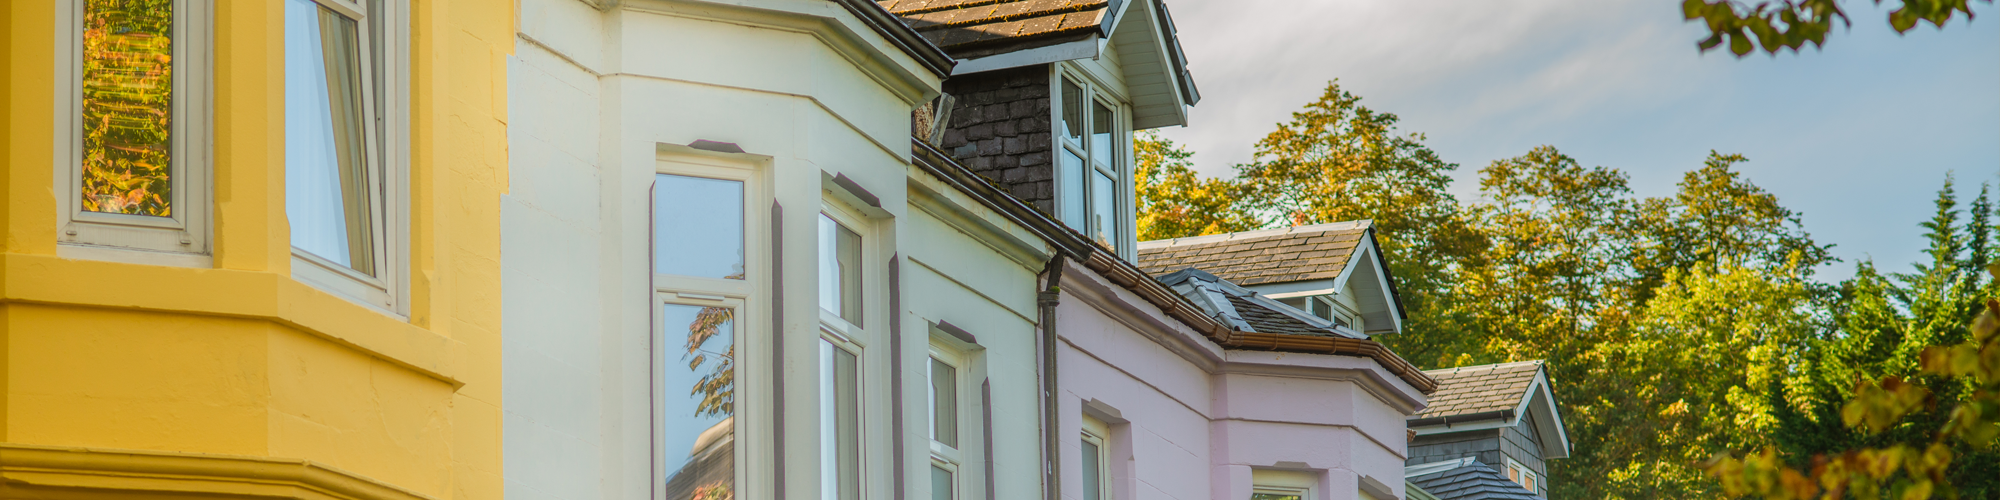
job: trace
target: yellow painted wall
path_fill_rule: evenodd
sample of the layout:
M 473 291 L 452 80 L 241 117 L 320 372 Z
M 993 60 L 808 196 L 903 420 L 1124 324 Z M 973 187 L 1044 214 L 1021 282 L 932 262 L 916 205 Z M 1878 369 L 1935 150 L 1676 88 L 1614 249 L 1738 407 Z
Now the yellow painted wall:
M 62 259 L 57 256 L 53 119 L 54 5 L 46 0 L 0 0 L 0 233 L 0 477 L 0 498 L 39 488 L 103 495 L 157 490 L 295 496 L 497 499 L 501 497 L 499 198 L 506 183 L 506 58 L 512 49 L 514 3 L 510 0 L 418 0 L 411 2 L 411 314 L 407 321 L 379 313 L 291 280 L 284 192 L 282 4 L 279 0 L 215 0 L 213 270 Z M 148 482 L 129 477 L 139 470 L 175 481 Z M 91 451 L 53 453 L 51 447 Z

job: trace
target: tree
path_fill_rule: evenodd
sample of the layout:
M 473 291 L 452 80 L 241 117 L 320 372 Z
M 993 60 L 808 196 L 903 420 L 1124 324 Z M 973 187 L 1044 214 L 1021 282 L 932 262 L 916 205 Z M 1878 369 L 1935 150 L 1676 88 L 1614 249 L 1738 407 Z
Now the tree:
M 1643 304 L 1669 271 L 1699 265 L 1713 266 L 1728 258 L 1739 266 L 1767 269 L 1788 267 L 1797 271 L 1801 279 L 1809 278 L 1818 266 L 1834 261 L 1829 246 L 1817 245 L 1803 229 L 1799 215 L 1781 205 L 1777 197 L 1750 182 L 1734 165 L 1748 160 L 1739 154 L 1721 154 L 1712 150 L 1701 167 L 1685 173 L 1673 197 L 1648 199 L 1637 203 L 1636 214 L 1630 219 L 1631 263 L 1635 275 L 1627 293 L 1637 304 Z
M 1734 0 L 1684 0 L 1681 7 L 1686 20 L 1702 20 L 1709 29 L 1709 36 L 1698 43 L 1700 50 L 1705 52 L 1727 43 L 1730 51 L 1739 58 L 1759 49 L 1772 55 L 1787 49 L 1796 52 L 1808 41 L 1817 48 L 1823 46 L 1836 21 L 1844 27 L 1852 25 L 1839 0 L 1759 0 L 1752 4 Z M 1899 7 L 1887 15 L 1888 24 L 1899 33 L 1904 33 L 1925 22 L 1941 28 L 1960 12 L 1968 19 L 1972 19 L 1971 0 L 1899 0 Z M 1991 5 L 1993 0 L 1982 0 Z
M 1447 191 L 1455 165 L 1444 161 L 1423 143 L 1423 134 L 1401 134 L 1396 130 L 1397 116 L 1360 106 L 1360 98 L 1342 90 L 1336 82 L 1329 82 L 1322 95 L 1257 143 L 1255 161 L 1237 166 L 1248 208 L 1264 216 L 1270 225 L 1302 225 L 1371 219 L 1411 321 L 1405 331 L 1426 333 L 1384 337 L 1399 353 L 1422 365 L 1465 351 L 1465 343 L 1478 338 L 1466 330 L 1470 320 L 1443 307 L 1454 266 L 1465 256 L 1477 254 L 1483 244 L 1468 224 L 1455 197 Z
M 1245 189 L 1241 184 L 1229 179 L 1201 179 L 1193 170 L 1190 158 L 1194 153 L 1151 130 L 1136 136 L 1134 142 L 1137 227 L 1138 239 L 1143 241 L 1251 230 L 1260 226 L 1260 222 L 1245 205 L 1242 195 Z

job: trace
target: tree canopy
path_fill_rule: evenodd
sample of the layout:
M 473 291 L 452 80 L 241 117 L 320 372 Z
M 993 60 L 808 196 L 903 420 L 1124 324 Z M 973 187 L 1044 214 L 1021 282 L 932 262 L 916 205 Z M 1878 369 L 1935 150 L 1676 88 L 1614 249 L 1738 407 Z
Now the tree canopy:
M 1926 228 L 1929 257 L 1910 274 L 1884 275 L 1868 261 L 1855 263 L 1855 276 L 1831 285 L 1814 277 L 1838 261 L 1802 228 L 1802 216 L 1750 180 L 1744 156 L 1713 151 L 1687 170 L 1671 195 L 1638 197 L 1622 170 L 1584 164 L 1548 145 L 1479 169 L 1477 196 L 1462 200 L 1449 192 L 1455 165 L 1429 150 L 1421 134 L 1398 131 L 1396 115 L 1372 110 L 1331 81 L 1322 94 L 1257 143 L 1257 156 L 1228 179 L 1197 179 L 1191 172 L 1191 152 L 1150 134 L 1140 140 L 1143 240 L 1371 218 L 1411 318 L 1403 333 L 1374 337 L 1425 369 L 1544 358 L 1573 444 L 1571 458 L 1550 462 L 1551 498 L 1676 498 L 1769 493 L 1743 484 L 1780 484 L 1778 466 L 1804 469 L 1857 449 L 1896 449 L 1920 465 L 1953 456 L 1947 463 L 1905 468 L 1904 483 L 1931 477 L 1933 488 L 1986 499 L 2000 493 L 2000 460 L 1987 427 L 1958 423 L 1967 439 L 1939 441 L 1934 432 L 1995 392 L 1967 379 L 1924 370 L 1934 348 L 1975 341 L 1973 319 L 2000 288 L 1977 271 L 1994 262 L 1996 209 L 1983 184 L 1968 216 L 1960 208 L 1953 179 L 1946 179 Z M 1879 431 L 1856 430 L 1849 415 L 1857 405 L 1883 408 Z M 2000 356 L 1966 346 L 1954 356 Z

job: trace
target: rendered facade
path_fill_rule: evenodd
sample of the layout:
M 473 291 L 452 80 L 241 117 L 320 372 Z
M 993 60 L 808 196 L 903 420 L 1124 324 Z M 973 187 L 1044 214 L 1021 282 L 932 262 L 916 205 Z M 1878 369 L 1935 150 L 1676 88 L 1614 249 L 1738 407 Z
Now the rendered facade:
M 504 69 L 514 17 L 510 2 L 471 0 L 440 2 L 221 0 L 0 2 L 0 156 L 7 166 L 0 180 L 0 251 L 0 496 L 11 498 L 238 497 L 464 499 L 502 498 L 500 195 L 506 188 L 507 82 Z
M 0 4 L 0 114 L 5 116 L 0 299 L 0 497 L 867 499 L 1405 498 L 1406 420 L 1421 413 L 1437 382 L 1369 338 L 1399 331 L 1402 313 L 1365 223 L 1286 232 L 1341 258 L 1296 259 L 1305 284 L 1249 283 L 1210 263 L 1156 261 L 1134 237 L 1132 131 L 1183 124 L 1199 98 L 1163 1 L 567 0 L 16 0 Z

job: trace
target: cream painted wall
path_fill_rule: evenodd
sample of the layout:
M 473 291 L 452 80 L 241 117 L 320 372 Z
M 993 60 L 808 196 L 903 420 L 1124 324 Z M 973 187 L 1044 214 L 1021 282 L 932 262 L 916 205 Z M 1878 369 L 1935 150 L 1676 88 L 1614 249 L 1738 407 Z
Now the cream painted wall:
M 651 493 L 650 290 L 650 188 L 662 152 L 738 161 L 763 171 L 762 188 L 781 206 L 783 288 L 752 276 L 758 294 L 742 316 L 751 330 L 740 343 L 738 448 L 751 460 L 783 460 L 787 496 L 813 498 L 818 490 L 816 217 L 825 194 L 822 178 L 843 174 L 881 200 L 862 232 L 874 247 L 866 262 L 870 330 L 863 365 L 865 437 L 867 498 L 928 498 L 924 365 L 930 325 L 946 320 L 979 336 L 980 370 L 992 379 L 996 423 L 1007 436 L 995 440 L 1002 497 L 1030 496 L 1038 483 L 1035 413 L 1034 278 L 1047 251 L 1038 240 L 959 193 L 938 193 L 943 185 L 909 164 L 909 110 L 935 92 L 940 82 L 833 2 L 792 0 L 730 2 L 631 0 L 606 13 L 574 0 L 522 0 L 516 57 L 508 60 L 515 127 L 509 137 L 512 189 L 502 202 L 505 314 L 507 494 L 519 498 L 644 498 Z M 777 482 L 771 462 L 738 462 L 751 473 L 738 498 L 769 498 Z M 894 464 L 892 405 L 897 394 L 903 399 L 903 463 Z M 773 330 L 783 337 L 783 401 L 769 399 L 780 380 L 772 378 Z M 899 262 L 903 309 L 891 311 L 886 270 L 892 255 Z M 735 144 L 744 154 L 716 155 L 683 147 L 700 139 Z M 767 249 L 751 248 L 752 273 L 771 259 Z M 772 412 L 783 417 L 784 447 L 776 449 Z M 768 235 L 769 218 L 752 217 L 747 231 Z M 783 298 L 783 325 L 768 324 L 778 298 Z M 888 390 L 896 369 L 902 370 L 902 393 Z M 966 491 L 984 492 L 983 472 L 965 478 L 979 482 Z M 891 343 L 890 322 L 900 325 L 900 344 Z M 920 191 L 933 213 L 912 206 Z M 986 232 L 960 230 L 965 225 L 1000 229 Z

